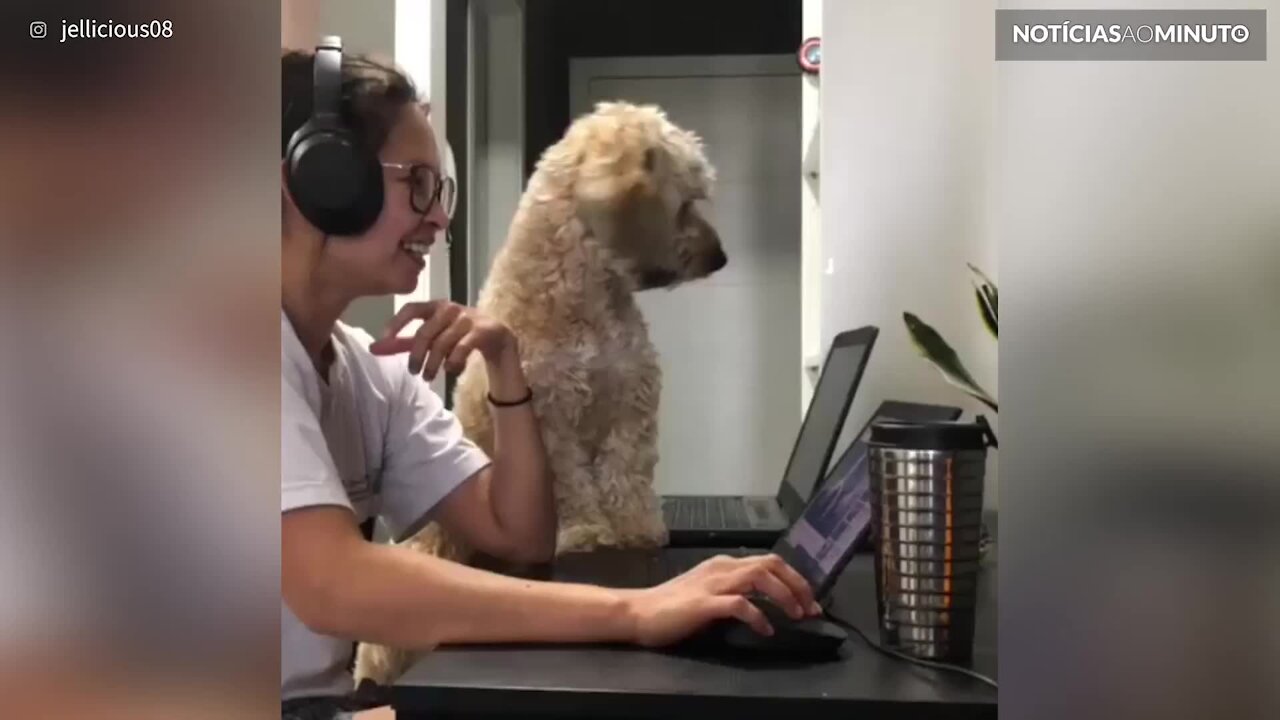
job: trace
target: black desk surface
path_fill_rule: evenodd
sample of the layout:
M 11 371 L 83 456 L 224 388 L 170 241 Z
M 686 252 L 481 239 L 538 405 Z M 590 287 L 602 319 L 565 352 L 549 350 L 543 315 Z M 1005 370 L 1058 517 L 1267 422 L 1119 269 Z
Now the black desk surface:
M 445 648 L 421 658 L 392 689 L 392 701 L 399 719 L 496 716 L 521 717 L 643 718 L 715 716 L 793 720 L 779 713 L 803 713 L 803 720 L 860 717 L 889 718 L 948 718 L 997 717 L 997 690 L 962 675 L 915 666 L 879 653 L 852 632 L 839 660 L 811 664 L 728 661 L 627 647 L 597 646 L 487 646 Z M 833 593 L 832 610 L 876 639 L 873 557 L 861 554 L 853 559 Z M 980 579 L 973 669 L 995 680 L 997 671 L 996 642 L 996 564 L 993 551 Z M 556 579 L 576 580 L 557 570 Z

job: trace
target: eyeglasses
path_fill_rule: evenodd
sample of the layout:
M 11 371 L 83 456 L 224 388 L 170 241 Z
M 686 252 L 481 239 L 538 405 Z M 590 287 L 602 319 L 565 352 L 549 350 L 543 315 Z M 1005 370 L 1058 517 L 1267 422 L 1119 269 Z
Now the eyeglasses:
M 441 175 L 439 171 L 430 166 L 422 164 L 388 163 L 384 162 L 381 166 L 409 172 L 410 194 L 410 203 L 414 211 L 424 215 L 428 214 L 434 206 L 439 201 L 447 216 L 451 218 L 454 212 L 457 198 L 455 181 L 450 177 Z

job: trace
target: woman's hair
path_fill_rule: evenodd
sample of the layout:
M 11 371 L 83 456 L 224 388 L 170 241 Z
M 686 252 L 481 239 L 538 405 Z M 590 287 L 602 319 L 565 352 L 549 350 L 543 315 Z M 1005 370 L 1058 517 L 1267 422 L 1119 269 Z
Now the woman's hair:
M 373 152 L 378 152 L 385 143 L 398 114 L 405 105 L 421 102 L 417 89 L 410 78 L 392 65 L 358 54 L 344 54 L 341 67 L 341 93 L 340 112 L 344 125 Z M 314 51 L 290 50 L 282 53 L 282 159 L 292 136 L 312 115 Z

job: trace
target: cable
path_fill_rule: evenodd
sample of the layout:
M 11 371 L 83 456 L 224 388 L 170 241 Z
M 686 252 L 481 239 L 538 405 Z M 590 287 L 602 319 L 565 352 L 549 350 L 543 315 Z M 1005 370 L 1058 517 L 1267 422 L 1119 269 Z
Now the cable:
M 998 684 L 995 680 L 967 668 L 945 663 L 916 658 L 884 647 L 870 638 L 857 626 L 828 612 L 827 616 L 836 623 L 854 632 L 865 642 L 874 649 L 882 653 L 913 664 L 934 669 L 949 671 L 965 675 L 984 683 L 998 690 Z

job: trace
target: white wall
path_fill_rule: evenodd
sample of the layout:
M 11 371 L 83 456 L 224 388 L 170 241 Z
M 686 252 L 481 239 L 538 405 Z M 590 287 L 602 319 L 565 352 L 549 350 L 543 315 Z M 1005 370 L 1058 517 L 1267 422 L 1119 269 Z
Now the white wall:
M 999 282 L 995 241 L 989 227 L 988 189 L 991 157 L 995 70 L 993 0 L 827 0 L 822 7 L 823 61 L 822 70 L 820 215 L 824 264 L 821 291 L 821 343 L 825 349 L 838 331 L 866 324 L 878 325 L 882 332 L 848 422 L 859 427 L 881 401 L 887 398 L 956 404 L 978 412 L 983 408 L 947 384 L 914 349 L 903 326 L 902 311 L 912 311 L 930 323 L 950 341 L 977 379 L 997 397 L 996 344 L 983 328 L 974 303 L 966 262 L 974 262 Z M 999 489 L 995 455 L 988 464 L 991 505 Z

